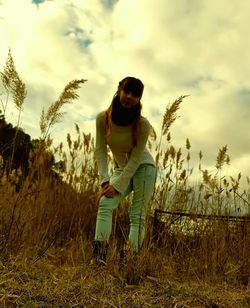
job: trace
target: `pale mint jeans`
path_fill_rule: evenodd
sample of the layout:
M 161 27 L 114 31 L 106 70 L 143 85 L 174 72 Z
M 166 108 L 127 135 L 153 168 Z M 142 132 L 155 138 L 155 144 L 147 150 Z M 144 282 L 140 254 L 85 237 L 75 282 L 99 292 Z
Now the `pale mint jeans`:
M 112 216 L 113 210 L 117 207 L 121 200 L 125 198 L 129 193 L 133 192 L 132 202 L 130 210 L 130 224 L 129 241 L 133 250 L 138 251 L 141 246 L 145 236 L 145 220 L 149 202 L 153 194 L 156 176 L 156 169 L 153 165 L 145 164 L 141 164 L 138 168 L 130 182 L 130 183 L 126 190 L 123 194 L 118 193 L 112 198 L 108 198 L 104 196 L 100 199 L 96 222 L 95 239 L 97 241 L 108 241 L 112 228 Z M 118 168 L 115 168 L 114 173 L 110 180 L 111 185 L 115 178 L 120 176 L 122 169 Z

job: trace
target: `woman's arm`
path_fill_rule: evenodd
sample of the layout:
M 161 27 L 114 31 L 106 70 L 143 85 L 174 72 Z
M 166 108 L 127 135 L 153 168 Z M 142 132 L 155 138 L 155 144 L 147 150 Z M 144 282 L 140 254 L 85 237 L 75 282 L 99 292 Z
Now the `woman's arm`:
M 119 178 L 112 183 L 111 184 L 118 192 L 123 193 L 126 189 L 128 186 L 131 179 L 139 166 L 141 162 L 141 160 L 142 154 L 146 146 L 150 131 L 151 127 L 151 126 L 147 119 L 143 118 L 142 118 L 139 125 L 138 129 L 138 133 L 137 144 L 132 150 L 127 164 L 123 170 Z
M 107 144 L 106 140 L 105 123 L 105 112 L 102 112 L 97 115 L 96 122 L 96 137 L 95 154 L 97 162 L 99 175 L 101 185 L 105 183 L 109 183 L 108 165 L 107 160 Z

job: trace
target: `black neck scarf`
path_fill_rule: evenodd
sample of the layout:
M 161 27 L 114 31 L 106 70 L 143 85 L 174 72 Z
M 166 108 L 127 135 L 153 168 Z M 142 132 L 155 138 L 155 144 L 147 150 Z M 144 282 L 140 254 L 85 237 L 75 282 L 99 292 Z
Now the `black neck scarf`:
M 120 102 L 119 96 L 118 96 L 114 98 L 112 109 L 112 115 L 111 113 L 112 121 L 117 125 L 122 126 L 126 126 L 130 125 L 136 120 L 137 116 L 140 111 L 140 107 L 141 109 L 140 103 L 136 104 L 135 106 L 131 108 L 124 108 Z

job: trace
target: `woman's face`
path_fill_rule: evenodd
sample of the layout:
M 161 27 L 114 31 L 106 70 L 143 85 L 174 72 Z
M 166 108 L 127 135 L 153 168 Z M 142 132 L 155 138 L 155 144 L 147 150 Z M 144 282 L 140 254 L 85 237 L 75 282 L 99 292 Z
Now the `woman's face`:
M 140 102 L 140 99 L 141 97 L 134 96 L 133 92 L 129 91 L 128 92 L 123 89 L 121 89 L 119 93 L 120 101 L 121 103 L 124 108 L 131 108 L 133 107 Z

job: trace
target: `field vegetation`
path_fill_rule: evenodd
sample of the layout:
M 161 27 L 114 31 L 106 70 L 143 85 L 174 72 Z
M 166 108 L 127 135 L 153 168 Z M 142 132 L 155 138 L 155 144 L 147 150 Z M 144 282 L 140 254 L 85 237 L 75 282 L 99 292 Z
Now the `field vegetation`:
M 7 142 L 0 141 L 0 305 L 10 307 L 18 306 L 31 307 L 224 307 L 250 307 L 250 290 L 249 286 L 250 264 L 250 178 L 243 179 L 247 184 L 242 189 L 240 173 L 237 177 L 223 175 L 223 167 L 230 162 L 227 146 L 221 146 L 215 162 L 216 172 L 212 174 L 202 166 L 203 153 L 199 152 L 199 162 L 197 168 L 200 178 L 199 182 L 192 181 L 191 145 L 188 138 L 183 149 L 176 149 L 171 140 L 170 127 L 178 116 L 178 111 L 185 96 L 180 97 L 167 107 L 163 119 L 161 133 L 158 137 L 153 129 L 148 145 L 155 156 L 159 174 L 150 208 L 148 213 L 147 234 L 143 248 L 138 254 L 128 253 L 128 262 L 123 268 L 119 266 L 118 251 L 121 243 L 125 242 L 128 236 L 129 216 L 129 200 L 125 200 L 114 213 L 113 226 L 107 265 L 102 267 L 90 266 L 95 225 L 99 184 L 97 167 L 94 152 L 94 138 L 75 125 L 73 136 L 69 132 L 66 144 L 54 145 L 50 134 L 51 128 L 63 119 L 63 108 L 78 98 L 77 91 L 87 80 L 74 80 L 68 83 L 57 100 L 46 110 L 42 112 L 40 121 L 41 137 L 35 140 L 30 138 L 26 165 L 19 159 L 16 150 L 22 146 L 18 137 L 21 133 L 20 121 L 27 90 L 17 71 L 10 51 L 1 74 L 1 132 L 0 136 L 4 136 L 6 127 L 15 132 Z M 5 113 L 10 104 L 14 104 L 19 111 L 16 127 L 6 123 Z

